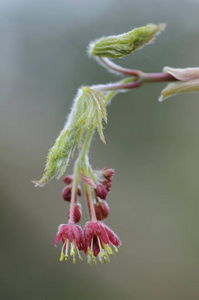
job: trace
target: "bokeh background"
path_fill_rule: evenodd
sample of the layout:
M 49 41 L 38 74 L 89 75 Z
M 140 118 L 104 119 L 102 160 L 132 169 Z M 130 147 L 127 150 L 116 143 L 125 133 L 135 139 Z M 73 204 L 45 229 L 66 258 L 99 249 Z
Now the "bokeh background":
M 0 6 L 0 143 L 1 235 L 1 286 L 0 299 L 95 299 L 176 300 L 199 299 L 199 114 L 199 94 L 181 95 L 161 103 L 157 101 L 159 95 L 165 84 L 147 85 L 127 93 L 118 95 L 108 108 L 108 123 L 105 130 L 106 146 L 95 136 L 90 152 L 91 162 L 94 168 L 100 168 L 106 165 L 115 168 L 116 172 L 111 193 L 108 199 L 110 207 L 110 215 L 106 222 L 121 238 L 123 244 L 109 265 L 99 265 L 89 268 L 85 260 L 77 262 L 74 267 L 71 261 L 59 263 L 60 245 L 56 249 L 53 244 L 58 224 L 65 223 L 68 205 L 61 199 L 62 181 L 54 180 L 44 188 L 35 188 L 30 179 L 39 179 L 43 171 L 46 154 L 63 126 L 77 88 L 84 84 L 103 83 L 119 79 L 114 75 L 109 73 L 87 56 L 86 49 L 90 40 L 106 35 L 122 33 L 136 27 L 150 23 L 168 22 L 167 30 L 159 36 L 155 43 L 118 62 L 124 66 L 140 69 L 147 72 L 160 72 L 165 65 L 176 67 L 198 66 L 199 52 L 199 0 L 138 0 L 100 0 L 69 0 L 1 0 Z M 72 161 L 67 172 L 72 173 Z M 83 225 L 88 216 L 84 212 Z

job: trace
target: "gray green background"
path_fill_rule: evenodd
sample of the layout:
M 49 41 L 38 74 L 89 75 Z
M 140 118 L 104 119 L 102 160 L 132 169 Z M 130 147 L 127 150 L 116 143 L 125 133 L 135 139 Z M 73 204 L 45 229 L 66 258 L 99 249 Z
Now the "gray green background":
M 89 268 L 85 260 L 77 262 L 74 267 L 72 261 L 59 263 L 60 245 L 56 249 L 53 244 L 58 225 L 66 220 L 68 204 L 61 199 L 62 181 L 54 180 L 44 188 L 35 189 L 30 179 L 39 179 L 43 171 L 46 155 L 62 127 L 69 112 L 73 98 L 79 86 L 114 81 L 118 77 L 109 73 L 87 56 L 86 49 L 90 40 L 106 35 L 122 33 L 136 27 L 152 22 L 167 22 L 168 26 L 153 44 L 124 59 L 117 61 L 123 66 L 137 68 L 147 72 L 160 72 L 165 65 L 176 67 L 198 66 L 199 56 L 199 0 L 150 0 L 129 1 L 103 0 L 99 1 L 35 0 L 1 0 L 0 5 L 0 148 L 1 247 L 0 262 L 1 285 L 0 299 L 81 299 L 86 300 L 95 299 L 176 300 L 199 299 L 199 116 L 199 94 L 181 95 L 161 103 L 157 101 L 159 95 L 165 84 L 147 85 L 139 89 L 117 96 L 108 108 L 108 123 L 105 127 L 106 146 L 95 136 L 90 153 L 91 163 L 95 169 L 108 165 L 116 170 L 111 193 L 108 199 L 110 207 L 110 215 L 106 222 L 121 238 L 123 244 L 109 265 L 99 265 Z M 85 211 L 82 226 L 89 216 Z M 67 172 L 72 173 L 72 160 Z

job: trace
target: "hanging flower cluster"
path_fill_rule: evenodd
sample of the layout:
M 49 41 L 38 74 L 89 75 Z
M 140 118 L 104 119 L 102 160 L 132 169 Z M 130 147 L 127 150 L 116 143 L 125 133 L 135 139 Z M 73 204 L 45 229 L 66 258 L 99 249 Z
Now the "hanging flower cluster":
M 117 252 L 121 242 L 115 233 L 101 221 L 109 216 L 109 207 L 106 201 L 107 196 L 110 191 L 112 180 L 114 173 L 112 169 L 106 167 L 99 171 L 92 172 L 94 178 L 92 179 L 83 174 L 81 169 L 81 177 L 85 186 L 86 196 L 90 220 L 84 225 L 84 230 L 79 226 L 75 224 L 80 221 L 82 213 L 81 210 L 81 205 L 79 202 L 79 198 L 82 194 L 81 190 L 76 180 L 71 176 L 66 176 L 62 179 L 66 185 L 62 192 L 62 196 L 65 201 L 70 202 L 70 205 L 68 213 L 68 224 L 60 224 L 55 240 L 55 246 L 62 238 L 63 245 L 61 251 L 60 261 L 68 260 L 69 256 L 73 256 L 73 263 L 76 263 L 76 254 L 82 261 L 80 251 L 83 251 L 87 256 L 89 265 L 96 262 L 97 257 L 101 263 L 109 262 L 109 256 L 113 255 L 112 246 L 116 252 Z

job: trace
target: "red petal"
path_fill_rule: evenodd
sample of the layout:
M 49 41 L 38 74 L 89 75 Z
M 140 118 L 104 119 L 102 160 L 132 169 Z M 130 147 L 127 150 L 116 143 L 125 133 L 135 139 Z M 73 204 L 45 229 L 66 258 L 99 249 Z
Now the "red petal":
M 100 250 L 98 240 L 96 236 L 94 236 L 93 243 L 93 252 L 94 256 L 97 256 L 99 254 Z
M 84 229 L 85 245 L 86 249 L 90 246 L 91 242 L 92 239 L 94 235 L 95 223 L 93 222 L 87 222 L 85 225 Z
M 122 243 L 121 242 L 117 235 L 107 226 L 105 226 L 105 229 L 112 244 L 116 246 L 118 246 Z
M 66 229 L 67 225 L 65 224 L 63 224 L 59 226 L 57 234 L 55 238 L 55 239 L 54 245 L 58 245 L 57 244 L 60 240 L 62 236 L 62 235 Z
M 109 244 L 109 238 L 107 233 L 105 229 L 105 225 L 103 223 L 99 222 L 97 222 L 97 225 L 96 232 L 98 235 L 101 241 L 105 244 Z

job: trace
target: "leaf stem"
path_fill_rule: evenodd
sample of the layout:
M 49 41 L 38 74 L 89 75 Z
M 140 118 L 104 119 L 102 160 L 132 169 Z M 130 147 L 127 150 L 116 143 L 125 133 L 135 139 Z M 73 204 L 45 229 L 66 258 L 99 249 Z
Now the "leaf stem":
M 139 70 L 134 70 L 125 68 L 118 65 L 114 63 L 110 60 L 108 58 L 102 57 L 98 57 L 98 62 L 105 67 L 108 68 L 109 71 L 115 72 L 121 75 L 122 74 L 126 75 L 139 77 L 140 76 L 142 72 Z

